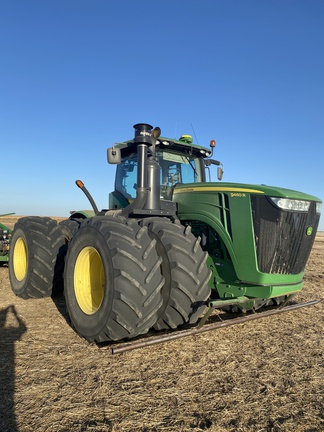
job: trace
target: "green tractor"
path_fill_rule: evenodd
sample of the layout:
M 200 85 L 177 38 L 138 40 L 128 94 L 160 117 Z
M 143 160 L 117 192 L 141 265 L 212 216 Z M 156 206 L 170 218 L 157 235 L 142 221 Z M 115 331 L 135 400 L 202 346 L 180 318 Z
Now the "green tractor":
M 64 289 L 67 308 L 72 323 L 77 332 L 89 341 L 100 342 L 130 339 L 146 333 L 153 327 L 156 331 L 182 329 L 198 322 L 207 308 L 209 314 L 214 308 L 237 312 L 247 312 L 270 306 L 282 307 L 296 293 L 302 289 L 305 267 L 316 235 L 322 204 L 320 199 L 300 192 L 271 186 L 216 182 L 210 182 L 210 166 L 217 166 L 218 180 L 222 179 L 223 171 L 221 162 L 212 159 L 215 142 L 211 141 L 209 148 L 193 144 L 191 136 L 185 135 L 178 140 L 160 137 L 161 130 L 146 124 L 136 124 L 134 139 L 118 144 L 107 151 L 108 162 L 116 165 L 115 190 L 109 195 L 109 208 L 99 211 L 91 195 L 80 180 L 76 182 L 89 199 L 93 210 L 73 212 L 68 220 L 58 223 L 51 218 L 31 217 L 23 218 L 18 221 L 12 234 L 9 264 L 11 286 L 16 295 L 26 299 L 49 296 Z
M 0 265 L 7 263 L 8 263 L 9 247 L 10 240 L 12 232 L 12 230 L 5 225 L 1 223 L 0 224 Z M 8 213 L 10 214 L 6 214 L 0 215 L 0 217 L 3 217 L 8 216 L 13 214 L 15 213 Z

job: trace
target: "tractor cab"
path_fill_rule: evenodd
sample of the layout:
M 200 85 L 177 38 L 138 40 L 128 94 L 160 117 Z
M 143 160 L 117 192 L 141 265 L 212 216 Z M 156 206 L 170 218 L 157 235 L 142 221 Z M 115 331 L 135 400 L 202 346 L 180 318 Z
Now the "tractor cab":
M 193 144 L 191 135 L 182 135 L 179 140 L 175 140 L 162 137 L 156 140 L 154 152 L 154 160 L 158 163 L 160 172 L 160 200 L 172 200 L 173 192 L 175 187 L 180 184 L 195 183 L 202 183 L 206 181 L 206 167 L 208 170 L 211 163 L 219 165 L 219 162 L 208 158 L 213 153 L 210 149 Z M 115 147 L 120 153 L 120 160 L 117 165 L 115 181 L 115 190 L 109 195 L 109 209 L 116 209 L 125 207 L 135 199 L 137 190 L 138 160 L 136 149 L 133 148 L 133 140 L 120 143 Z
M 174 152 L 157 150 L 155 160 L 160 164 L 160 195 L 162 199 L 171 199 L 173 187 L 179 183 L 193 183 L 205 181 L 204 171 L 202 162 L 202 158 L 194 155 L 186 155 Z M 132 154 L 123 158 L 121 164 L 118 165 L 116 175 L 115 189 L 128 199 L 134 199 L 136 195 L 137 183 L 137 155 Z

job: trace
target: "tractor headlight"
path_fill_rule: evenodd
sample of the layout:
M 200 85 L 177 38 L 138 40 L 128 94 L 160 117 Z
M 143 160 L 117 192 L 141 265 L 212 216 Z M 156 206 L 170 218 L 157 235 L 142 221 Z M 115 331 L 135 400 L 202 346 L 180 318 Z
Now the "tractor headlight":
M 272 202 L 281 209 L 291 211 L 307 212 L 309 209 L 310 205 L 310 201 L 299 200 L 293 199 L 283 198 L 279 198 L 271 197 Z
M 322 202 L 316 202 L 316 212 L 317 214 L 321 214 L 322 208 Z

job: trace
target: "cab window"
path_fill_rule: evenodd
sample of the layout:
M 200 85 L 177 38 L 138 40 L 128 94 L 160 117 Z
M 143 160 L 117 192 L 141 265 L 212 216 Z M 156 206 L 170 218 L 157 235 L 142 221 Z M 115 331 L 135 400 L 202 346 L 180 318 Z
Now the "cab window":
M 171 199 L 173 187 L 177 184 L 182 183 L 193 183 L 202 182 L 202 172 L 199 158 L 192 156 L 187 156 L 170 152 L 162 152 L 156 151 L 156 159 L 161 168 L 160 174 L 161 190 L 161 199 Z M 131 156 L 123 159 L 121 163 L 117 167 L 117 171 L 115 188 L 127 198 L 135 198 L 137 185 L 137 158 L 135 154 Z

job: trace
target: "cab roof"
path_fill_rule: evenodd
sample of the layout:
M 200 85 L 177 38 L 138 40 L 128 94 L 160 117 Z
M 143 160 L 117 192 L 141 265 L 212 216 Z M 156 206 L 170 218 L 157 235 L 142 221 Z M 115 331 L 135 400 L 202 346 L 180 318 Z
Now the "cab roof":
M 170 138 L 164 137 L 159 137 L 156 141 L 156 147 L 157 149 L 173 151 L 179 153 L 192 154 L 198 157 L 207 157 L 211 155 L 211 149 L 200 145 Z M 135 153 L 137 145 L 135 144 L 133 140 L 129 140 L 117 144 L 116 147 L 121 149 L 122 157 L 126 157 L 133 153 Z

